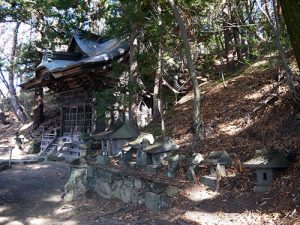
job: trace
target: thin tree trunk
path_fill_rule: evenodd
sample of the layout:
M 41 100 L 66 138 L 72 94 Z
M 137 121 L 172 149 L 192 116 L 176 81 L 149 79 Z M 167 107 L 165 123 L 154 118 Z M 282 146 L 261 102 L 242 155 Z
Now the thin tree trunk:
M 239 18 L 238 9 L 239 1 L 234 1 L 234 2 L 231 8 L 231 23 L 235 26 L 232 28 L 232 32 L 235 45 L 236 55 L 239 63 L 243 61 L 243 56 L 241 48 L 240 27 L 239 29 L 240 22 Z
M 28 116 L 25 113 L 23 109 L 23 108 L 19 102 L 19 101 L 15 94 L 14 96 L 12 93 L 8 83 L 5 79 L 5 77 L 1 68 L 0 66 L 0 79 L 7 89 L 9 93 L 10 100 L 10 104 L 12 108 L 14 113 L 20 122 L 25 123 L 27 119 Z
M 192 129 L 193 127 L 193 132 L 197 134 L 200 134 L 201 130 L 201 125 L 202 125 L 200 117 L 200 102 L 201 98 L 200 94 L 200 90 L 196 74 L 195 68 L 191 54 L 188 35 L 187 36 L 187 31 L 186 27 L 174 1 L 175 0 L 168 0 L 169 3 L 172 9 L 177 22 L 179 26 L 180 30 L 181 37 L 184 45 L 187 62 L 188 71 L 189 71 L 191 77 L 192 85 L 193 83 L 194 99 L 193 118 L 193 122 Z
M 137 70 L 137 23 L 133 22 L 131 25 L 130 41 L 129 46 L 130 44 L 130 55 L 129 62 L 130 66 L 129 77 L 129 84 L 130 86 L 134 85 L 133 86 L 137 84 L 138 75 Z M 131 92 L 135 91 L 130 88 L 129 93 L 129 121 L 131 121 L 134 125 L 138 125 L 137 122 L 137 98 L 136 93 Z
M 10 94 L 10 103 L 17 118 L 24 124 L 27 120 L 27 116 L 24 111 L 22 106 L 20 103 L 16 94 L 16 91 L 14 83 L 15 76 L 14 73 L 15 69 L 15 65 L 17 50 L 18 39 L 18 35 L 20 24 L 20 22 L 17 22 L 15 27 L 14 30 L 13 38 L 13 42 L 10 59 L 10 65 L 8 71 L 8 82 L 3 82 L 5 81 L 5 77 L 1 69 L 2 82 L 6 83 L 8 84 L 6 84 Z
M 153 106 L 152 113 L 153 119 L 156 119 L 160 117 L 163 112 L 161 111 L 160 110 L 159 101 L 163 101 L 161 100 L 163 99 L 159 98 L 159 94 L 161 91 L 160 86 L 161 88 L 162 76 L 162 72 L 161 68 L 162 64 L 162 46 L 161 35 L 159 35 L 159 44 L 158 49 L 157 64 L 156 77 L 155 77 L 153 93 Z M 162 22 L 161 17 L 161 8 L 159 4 L 158 6 L 158 20 L 159 32 L 161 29 Z

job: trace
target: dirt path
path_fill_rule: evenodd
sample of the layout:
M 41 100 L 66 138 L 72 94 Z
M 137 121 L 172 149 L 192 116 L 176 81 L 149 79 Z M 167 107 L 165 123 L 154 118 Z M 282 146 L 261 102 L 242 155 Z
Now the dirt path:
M 71 220 L 69 221 L 57 214 L 57 210 L 61 207 L 63 203 L 61 198 L 63 191 L 63 186 L 67 179 L 68 173 L 68 166 L 60 163 L 51 163 L 47 163 L 24 165 L 15 165 L 12 169 L 4 171 L 0 173 L 0 224 L 69 224 L 73 224 Z
M 62 201 L 63 192 L 63 188 L 68 178 L 69 169 L 68 164 L 51 162 L 43 162 L 43 163 L 27 165 L 14 165 L 12 169 L 0 172 L 0 224 L 7 225 L 75 225 L 79 224 L 90 225 L 94 224 L 105 225 L 148 224 L 156 224 L 167 225 L 172 223 L 160 218 L 161 214 L 149 211 L 148 209 L 131 205 L 127 205 L 118 201 L 100 199 L 92 195 L 90 199 L 75 203 L 66 203 Z

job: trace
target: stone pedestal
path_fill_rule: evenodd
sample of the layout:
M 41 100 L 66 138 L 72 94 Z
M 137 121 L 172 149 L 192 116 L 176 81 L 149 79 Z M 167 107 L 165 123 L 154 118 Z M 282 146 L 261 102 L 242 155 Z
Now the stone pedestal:
M 167 176 L 173 178 L 175 175 L 176 171 L 178 171 L 179 167 L 179 161 L 174 161 L 170 160 L 168 163 L 168 169 Z
M 152 159 L 151 155 L 147 153 L 142 150 L 138 150 L 137 152 L 136 161 L 137 165 L 144 166 L 151 164 L 152 164 Z
M 201 183 L 205 185 L 210 187 L 215 188 L 217 184 L 217 180 L 216 177 L 206 176 L 202 176 L 200 180 Z
M 110 161 L 110 159 L 108 155 L 98 155 L 97 157 L 97 161 L 96 162 L 101 165 L 107 165 Z

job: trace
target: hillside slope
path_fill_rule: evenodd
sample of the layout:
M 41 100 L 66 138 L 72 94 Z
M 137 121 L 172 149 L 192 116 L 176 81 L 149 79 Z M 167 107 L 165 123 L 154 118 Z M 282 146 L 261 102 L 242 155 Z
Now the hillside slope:
M 278 80 L 280 77 L 279 68 L 272 66 L 275 59 L 271 57 L 257 62 L 250 66 L 245 66 L 237 73 L 226 81 L 226 88 L 223 83 L 213 82 L 207 82 L 201 85 L 202 97 L 201 103 L 203 120 L 205 129 L 205 138 L 193 148 L 192 142 L 192 136 L 190 128 L 192 119 L 193 94 L 190 93 L 185 96 L 170 110 L 166 114 L 166 121 L 167 133 L 174 137 L 176 142 L 181 145 L 181 153 L 194 151 L 207 155 L 210 151 L 223 150 L 228 152 L 234 161 L 232 169 L 234 179 L 223 180 L 224 193 L 236 194 L 237 196 L 242 192 L 251 192 L 255 181 L 253 171 L 242 172 L 238 171 L 238 162 L 244 162 L 252 158 L 256 150 L 265 148 L 282 150 L 291 158 L 294 163 L 274 183 L 271 190 L 266 195 L 271 197 L 267 202 L 272 204 L 272 210 L 290 210 L 299 207 L 300 179 L 299 170 L 300 160 L 299 156 L 300 146 L 300 127 L 299 123 L 296 119 L 298 112 L 293 102 L 289 93 L 288 87 L 284 79 Z M 153 121 L 147 128 L 148 132 L 160 126 L 159 121 Z M 278 198 L 273 198 L 275 193 Z

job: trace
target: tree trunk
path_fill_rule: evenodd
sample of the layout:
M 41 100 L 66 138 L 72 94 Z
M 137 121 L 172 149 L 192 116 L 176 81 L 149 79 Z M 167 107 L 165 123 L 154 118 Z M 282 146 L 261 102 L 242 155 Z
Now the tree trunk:
M 129 62 L 130 66 L 129 77 L 129 86 L 131 87 L 136 85 L 137 83 L 138 76 L 137 69 L 137 23 L 133 22 L 131 25 L 130 41 L 129 46 L 130 44 L 130 53 Z M 135 89 L 129 88 L 129 121 L 133 123 L 135 125 L 137 125 L 137 97 L 136 93 L 132 93 L 136 91 L 133 90 Z
M 159 43 L 158 50 L 157 63 L 156 78 L 155 76 L 153 95 L 153 106 L 152 113 L 153 119 L 157 119 L 160 118 L 161 112 L 160 113 L 159 101 L 162 101 L 162 99 L 159 99 L 159 94 L 161 91 L 160 86 L 161 88 L 162 78 L 162 46 L 161 35 L 159 35 Z M 162 7 L 158 6 L 158 21 L 159 31 L 160 29 L 162 24 L 161 15 L 161 8 Z
M 235 48 L 237 58 L 239 63 L 241 63 L 243 60 L 243 56 L 241 47 L 242 45 L 241 46 L 240 27 L 239 28 L 240 24 L 238 9 L 239 5 L 239 1 L 234 1 L 234 2 L 231 8 L 231 22 L 234 27 L 232 29 L 233 36 Z
M 282 6 L 282 11 L 285 21 L 287 28 L 287 29 L 292 46 L 294 50 L 294 54 L 295 54 L 298 66 L 300 69 L 300 27 L 299 18 L 300 6 L 299 1 L 294 1 L 280 0 L 281 8 Z
M 36 130 L 40 125 L 43 121 L 44 120 L 43 107 L 43 88 L 36 88 L 35 91 L 35 98 L 36 104 L 33 109 L 33 119 L 32 130 Z
M 8 71 L 9 78 L 7 87 L 9 91 L 10 95 L 10 103 L 16 116 L 23 123 L 25 123 L 28 119 L 26 114 L 23 109 L 23 108 L 18 99 L 14 83 L 15 77 L 14 73 L 15 69 L 15 64 L 17 51 L 18 37 L 18 33 L 20 25 L 20 22 L 17 22 L 14 30 L 13 39 L 13 43 L 11 53 L 10 61 L 10 65 Z M 5 79 L 3 74 L 2 74 L 1 74 L 3 79 Z M 2 69 L 1 72 L 2 73 Z
M 179 26 L 180 30 L 181 37 L 183 42 L 187 61 L 187 64 L 188 70 L 190 74 L 193 86 L 194 96 L 193 118 L 193 123 L 192 128 L 194 133 L 196 134 L 200 134 L 201 132 L 201 125 L 202 125 L 200 117 L 200 102 L 201 98 L 200 94 L 200 90 L 196 74 L 195 68 L 191 54 L 188 35 L 187 34 L 187 29 L 174 1 L 175 0 L 168 0 L 169 3 L 172 9 L 177 22 Z
M 222 16 L 224 20 L 223 24 L 224 42 L 225 52 L 227 64 L 227 69 L 229 70 L 233 70 L 234 68 L 234 56 L 232 39 L 233 39 L 232 29 L 227 26 L 231 25 L 227 22 L 225 21 L 231 21 L 230 18 L 230 3 L 226 2 L 225 4 L 226 4 L 223 10 L 222 15 Z

